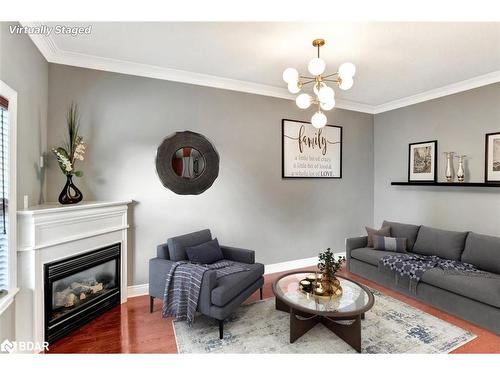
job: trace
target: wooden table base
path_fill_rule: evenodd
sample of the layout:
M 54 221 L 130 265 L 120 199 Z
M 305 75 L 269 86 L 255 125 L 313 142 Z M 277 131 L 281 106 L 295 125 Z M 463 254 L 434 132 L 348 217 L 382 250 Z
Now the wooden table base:
M 364 314 L 354 316 L 339 318 L 335 318 L 305 313 L 294 309 L 283 302 L 278 298 L 276 298 L 276 309 L 290 314 L 290 343 L 293 343 L 317 324 L 321 323 L 356 350 L 359 354 L 361 351 L 361 320 L 364 319 Z

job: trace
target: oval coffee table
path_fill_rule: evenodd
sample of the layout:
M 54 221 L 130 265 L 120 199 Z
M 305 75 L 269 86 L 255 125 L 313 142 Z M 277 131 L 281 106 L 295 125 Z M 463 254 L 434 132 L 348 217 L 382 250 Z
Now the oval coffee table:
M 364 319 L 364 313 L 372 308 L 374 301 L 374 296 L 368 288 L 350 279 L 338 276 L 343 292 L 340 297 L 326 298 L 320 298 L 311 294 L 306 294 L 299 290 L 299 282 L 314 271 L 302 271 L 288 273 L 278 278 L 272 286 L 276 299 L 276 309 L 290 314 L 290 343 L 294 342 L 320 322 L 357 351 L 361 353 L 361 319 Z

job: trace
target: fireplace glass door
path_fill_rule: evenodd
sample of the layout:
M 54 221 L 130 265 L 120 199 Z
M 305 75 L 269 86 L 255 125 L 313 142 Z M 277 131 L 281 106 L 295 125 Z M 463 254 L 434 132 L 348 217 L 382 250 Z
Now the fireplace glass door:
M 55 281 L 52 287 L 52 300 L 51 319 L 56 319 L 66 314 L 76 308 L 91 301 L 96 298 L 116 289 L 116 278 L 117 260 L 115 259 L 63 278 Z
M 45 340 L 51 343 L 91 320 L 120 303 L 120 260 L 121 244 L 115 244 L 107 247 L 44 265 L 45 323 Z

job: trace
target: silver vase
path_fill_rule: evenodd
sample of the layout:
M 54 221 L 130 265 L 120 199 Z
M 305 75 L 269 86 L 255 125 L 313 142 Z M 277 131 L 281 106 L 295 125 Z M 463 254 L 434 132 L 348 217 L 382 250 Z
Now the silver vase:
M 457 171 L 457 176 L 458 182 L 463 182 L 465 181 L 465 177 L 464 160 L 466 156 L 467 155 L 461 155 L 457 156 L 459 163 Z
M 453 159 L 454 152 L 444 152 L 444 153 L 446 156 L 446 168 L 445 177 L 447 182 L 453 182 L 454 178 Z

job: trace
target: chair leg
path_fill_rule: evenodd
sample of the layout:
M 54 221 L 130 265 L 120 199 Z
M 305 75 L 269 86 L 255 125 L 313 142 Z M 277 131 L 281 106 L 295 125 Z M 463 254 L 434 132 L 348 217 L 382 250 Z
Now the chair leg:
M 263 289 L 261 286 L 260 291 L 260 300 L 263 300 Z
M 152 296 L 150 296 L 150 313 L 153 313 L 154 299 L 154 297 Z
M 219 338 L 222 339 L 223 339 L 223 327 L 224 321 L 222 320 L 218 320 L 219 328 Z

